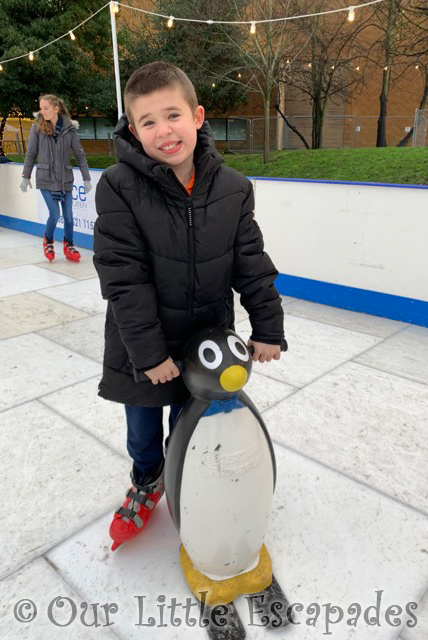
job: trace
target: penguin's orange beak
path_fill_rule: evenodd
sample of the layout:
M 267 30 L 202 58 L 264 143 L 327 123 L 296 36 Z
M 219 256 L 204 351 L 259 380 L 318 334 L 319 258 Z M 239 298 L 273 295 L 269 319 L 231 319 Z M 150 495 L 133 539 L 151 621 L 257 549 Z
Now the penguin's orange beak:
M 240 390 L 246 384 L 248 376 L 246 370 L 242 366 L 238 365 L 232 365 L 223 372 L 220 377 L 220 383 L 222 387 L 225 391 L 232 392 Z

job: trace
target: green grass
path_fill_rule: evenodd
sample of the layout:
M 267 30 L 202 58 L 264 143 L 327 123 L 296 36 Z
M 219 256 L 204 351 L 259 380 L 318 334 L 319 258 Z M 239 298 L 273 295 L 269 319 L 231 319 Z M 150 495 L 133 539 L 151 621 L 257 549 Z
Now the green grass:
M 307 150 L 275 152 L 271 154 L 271 162 L 267 165 L 263 164 L 261 156 L 255 155 L 238 156 L 234 155 L 225 155 L 225 163 L 248 176 L 258 176 L 309 179 L 410 184 L 428 184 L 428 148 L 378 148 L 343 150 Z
M 428 185 L 428 148 L 405 148 L 389 147 L 387 148 L 376 148 L 341 150 L 305 150 L 272 152 L 270 164 L 265 165 L 260 154 L 249 155 L 237 154 L 224 154 L 224 163 L 248 176 L 258 176 L 309 179 L 391 183 Z M 87 155 L 89 166 L 93 168 L 105 168 L 115 163 L 113 157 L 102 155 Z M 22 157 L 9 155 L 11 160 L 23 161 Z

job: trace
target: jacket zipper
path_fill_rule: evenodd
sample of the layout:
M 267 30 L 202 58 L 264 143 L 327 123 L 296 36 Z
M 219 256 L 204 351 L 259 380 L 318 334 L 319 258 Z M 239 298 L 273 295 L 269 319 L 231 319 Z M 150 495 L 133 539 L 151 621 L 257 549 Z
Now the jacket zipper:
M 186 192 L 186 212 L 188 228 L 189 263 L 189 272 L 190 292 L 187 313 L 187 318 L 188 330 L 190 331 L 192 325 L 193 315 L 194 278 L 194 232 L 193 223 L 194 213 L 193 202 L 186 189 L 178 179 L 171 169 L 169 173 L 175 183 L 176 183 L 180 190 Z M 193 194 L 194 192 L 195 186 L 193 189 Z
M 187 212 L 188 232 L 189 254 L 189 273 L 190 291 L 188 311 L 188 322 L 189 330 L 191 329 L 193 312 L 193 300 L 194 278 L 194 242 L 193 219 L 194 212 L 193 207 L 192 201 L 190 197 L 188 197 L 186 207 Z

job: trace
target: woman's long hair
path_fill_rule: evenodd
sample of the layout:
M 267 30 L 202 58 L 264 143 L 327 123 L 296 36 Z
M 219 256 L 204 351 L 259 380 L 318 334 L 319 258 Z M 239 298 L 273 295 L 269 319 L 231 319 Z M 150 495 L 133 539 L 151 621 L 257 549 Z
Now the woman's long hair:
M 67 115 L 71 120 L 71 115 L 67 107 L 62 99 L 54 95 L 49 94 L 39 96 L 39 104 L 42 99 L 49 101 L 51 105 L 55 107 L 59 107 L 58 115 L 63 114 Z M 43 116 L 40 113 L 37 120 L 38 129 L 47 135 L 54 135 L 55 131 L 55 127 L 52 125 L 51 121 L 45 120 Z

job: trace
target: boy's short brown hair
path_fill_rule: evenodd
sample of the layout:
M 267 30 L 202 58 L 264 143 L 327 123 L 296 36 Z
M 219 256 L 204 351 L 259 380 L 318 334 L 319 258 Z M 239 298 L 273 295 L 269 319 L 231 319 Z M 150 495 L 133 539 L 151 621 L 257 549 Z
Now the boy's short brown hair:
M 197 108 L 198 102 L 194 86 L 186 74 L 179 68 L 169 63 L 161 61 L 157 61 L 142 66 L 133 73 L 128 80 L 126 85 L 124 94 L 125 112 L 129 122 L 135 127 L 130 107 L 135 99 L 140 96 L 149 94 L 155 91 L 176 86 L 182 90 L 183 95 L 193 112 Z

